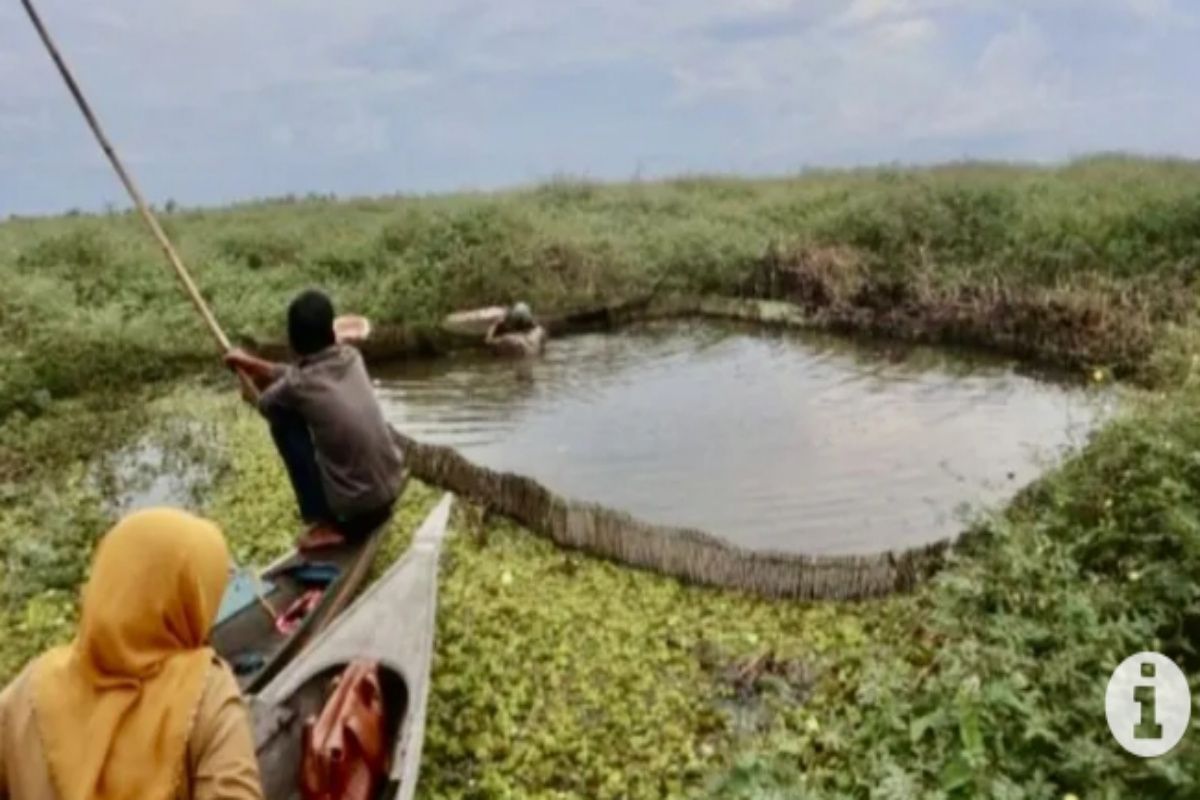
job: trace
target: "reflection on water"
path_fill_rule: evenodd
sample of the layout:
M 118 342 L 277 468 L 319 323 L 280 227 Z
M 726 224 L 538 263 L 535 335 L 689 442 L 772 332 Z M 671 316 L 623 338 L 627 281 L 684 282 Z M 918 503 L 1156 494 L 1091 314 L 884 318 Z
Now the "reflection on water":
M 932 349 L 864 348 L 825 336 L 756 333 L 736 326 L 673 322 L 642 326 L 613 335 L 587 335 L 552 341 L 543 360 L 521 366 L 477 356 L 411 364 L 377 375 L 379 391 L 392 423 L 418 440 L 454 446 L 477 463 L 532 476 L 557 492 L 626 510 L 647 521 L 701 528 L 749 547 L 816 553 L 856 553 L 918 545 L 961 530 L 960 506 L 997 503 L 1040 472 L 1063 446 L 1080 443 L 1101 412 L 1106 396 L 1037 380 L 1015 372 L 1008 363 L 969 361 Z
M 124 514 L 145 508 L 165 505 L 186 508 L 202 508 L 212 482 L 215 449 L 220 441 L 213 421 L 202 422 L 188 417 L 171 416 L 158 420 L 158 424 L 124 447 L 109 454 L 92 465 L 90 480 L 116 514 Z

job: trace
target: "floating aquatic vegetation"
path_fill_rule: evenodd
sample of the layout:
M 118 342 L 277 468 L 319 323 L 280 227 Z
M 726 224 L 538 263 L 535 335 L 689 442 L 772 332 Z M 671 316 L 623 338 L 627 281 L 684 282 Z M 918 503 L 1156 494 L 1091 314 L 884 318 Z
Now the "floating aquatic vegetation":
M 478 508 L 459 504 L 443 558 L 434 668 L 421 787 L 430 796 L 660 797 L 681 795 L 723 764 L 734 744 L 780 729 L 804 731 L 814 717 L 802 702 L 834 654 L 865 643 L 861 608 L 766 602 L 736 593 L 706 590 L 561 550 L 500 518 L 487 518 Z M 261 563 L 286 550 L 298 528 L 291 489 L 260 418 L 229 403 L 216 407 L 233 448 L 208 511 L 222 525 L 242 563 Z M 401 554 L 422 517 L 442 493 L 414 480 L 409 485 L 372 571 L 377 575 Z
M 1060 470 L 1024 493 L 1004 517 L 981 525 L 934 583 L 912 596 L 854 605 L 774 603 L 697 587 L 568 552 L 470 506 L 459 505 L 445 550 L 421 792 L 428 797 L 675 797 L 708 791 L 715 797 L 942 797 L 1193 796 L 1198 785 L 1196 743 L 1188 739 L 1164 760 L 1132 764 L 1108 742 L 1098 691 L 1113 660 L 1138 648 L 1161 649 L 1196 672 L 1197 566 L 1200 490 L 1200 396 L 1193 385 L 1138 404 Z M 0 675 L 7 680 L 33 654 L 71 635 L 78 587 L 95 537 L 111 523 L 112 510 L 88 471 L 100 454 L 125 447 L 167 416 L 213 420 L 217 435 L 196 450 L 212 466 L 208 513 L 223 524 L 240 561 L 259 564 L 287 549 L 297 528 L 293 497 L 262 421 L 230 395 L 216 396 L 187 388 L 119 413 L 104 404 L 55 404 L 40 418 L 0 425 Z M 389 534 L 378 570 L 399 553 L 437 490 L 413 483 Z
M 766 602 L 739 594 L 686 586 L 677 581 L 561 550 L 503 520 L 480 521 L 478 511 L 458 512 L 443 566 L 436 654 L 421 789 L 433 797 L 549 796 L 590 798 L 679 796 L 700 785 L 712 770 L 722 765 L 740 735 L 758 736 L 778 726 L 803 729 L 814 712 L 801 703 L 802 687 L 827 667 L 830 654 L 863 645 L 862 608 Z M 750 701 L 764 706 L 750 730 L 737 730 L 736 718 Z M 803 679 L 787 670 L 762 669 L 766 665 L 805 665 Z

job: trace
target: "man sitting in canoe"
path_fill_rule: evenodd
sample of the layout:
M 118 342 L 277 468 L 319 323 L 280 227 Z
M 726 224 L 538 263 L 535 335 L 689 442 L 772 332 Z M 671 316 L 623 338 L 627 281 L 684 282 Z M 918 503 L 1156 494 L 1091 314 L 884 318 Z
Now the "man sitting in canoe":
M 333 304 L 322 292 L 308 290 L 294 299 L 286 312 L 289 343 L 298 360 L 291 366 L 270 362 L 235 349 L 225 357 L 226 364 L 245 373 L 262 393 L 256 405 L 268 422 L 275 445 L 287 469 L 302 517 L 308 528 L 297 544 L 303 549 L 333 545 L 368 534 L 388 518 L 401 486 L 403 459 L 373 391 L 361 354 L 356 348 L 337 340 Z
M 519 302 L 510 308 L 504 316 L 490 327 L 485 336 L 485 343 L 494 353 L 505 356 L 526 357 L 541 354 L 545 340 L 545 330 L 534 318 L 527 303 Z

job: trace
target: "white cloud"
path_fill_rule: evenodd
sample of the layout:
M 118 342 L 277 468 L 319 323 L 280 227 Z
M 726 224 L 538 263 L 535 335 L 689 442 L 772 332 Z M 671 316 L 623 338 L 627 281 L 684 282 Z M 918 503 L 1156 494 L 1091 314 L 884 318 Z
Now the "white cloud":
M 912 4 L 907 0 L 853 0 L 843 14 L 838 18 L 837 23 L 844 25 L 869 25 L 887 17 L 896 16 L 910 12 Z
M 1002 0 L 853 0 L 847 7 L 832 19 L 832 26 L 836 28 L 870 27 L 882 23 L 930 16 L 957 10 L 980 10 Z
M 751 115 L 775 116 L 776 142 L 797 142 L 816 124 L 823 126 L 824 149 L 849 140 L 868 146 L 889 141 L 898 149 L 909 138 L 999 136 L 1052 127 L 1066 113 L 1074 112 L 1069 75 L 1056 61 L 1043 32 L 1025 12 L 1012 17 L 1008 27 L 994 34 L 973 58 L 966 59 L 941 32 L 934 7 L 954 4 L 911 0 L 856 0 L 849 9 L 802 34 L 773 41 L 685 52 L 673 72 L 679 84 L 676 101 L 693 104 L 720 101 L 751 107 Z
M 880 24 L 871 30 L 871 35 L 874 40 L 884 46 L 905 47 L 920 47 L 928 45 L 936 37 L 938 30 L 936 23 L 930 18 L 918 17 Z
M 942 104 L 934 107 L 919 131 L 923 134 L 940 136 L 995 135 L 1052 127 L 1062 112 L 1071 110 L 1067 79 L 1050 57 L 1051 50 L 1043 34 L 1027 15 L 1022 15 L 1014 27 L 996 34 L 985 47 L 971 70 L 945 95 Z
M 1190 47 L 1163 61 L 1161 46 L 1187 20 L 1183 3 L 1166 0 L 726 0 L 575 0 L 569 3 L 547 0 L 344 0 L 333 7 L 325 0 L 174 0 L 166 5 L 120 0 L 81 6 L 69 0 L 41 0 L 42 12 L 119 147 L 144 154 L 148 171 L 168 163 L 193 186 L 222 186 L 232 179 L 210 165 L 244 175 L 242 164 L 271 159 L 286 180 L 306 181 L 316 163 L 357 159 L 365 176 L 386 175 L 396 148 L 443 184 L 475 182 L 468 159 L 486 154 L 494 175 L 515 179 L 555 153 L 558 167 L 582 173 L 616 164 L 627 173 L 646 152 L 665 163 L 724 170 L 750 160 L 774 165 L 849 159 L 902 160 L 934 140 L 986 157 L 988 139 L 1023 136 L 1030 152 L 1105 140 L 1110 148 L 1168 141 L 1164 135 L 1145 133 L 1111 107 L 1118 93 L 1125 108 L 1145 108 L 1149 91 L 1165 114 L 1155 127 L 1181 142 L 1191 85 L 1178 76 L 1196 71 L 1198 57 Z M 0 3 L 0 149 L 7 165 L 31 161 L 53 149 L 65 165 L 96 154 L 79 117 L 19 8 Z M 1069 15 L 1087 15 L 1089 35 L 1106 37 L 1083 62 L 1073 32 L 1060 29 Z M 85 180 L 64 170 L 57 182 L 28 174 L 25 183 L 72 194 Z M 13 201 L 0 184 L 0 214 Z M 205 169 L 178 164 L 181 151 Z M 1108 119 L 1108 125 L 1079 122 L 1085 118 Z M 605 141 L 596 129 L 617 131 Z
M 271 144 L 280 148 L 290 149 L 296 140 L 296 135 L 294 129 L 289 124 L 278 124 L 272 126 L 269 132 L 268 137 Z
M 774 14 L 796 8 L 802 4 L 804 0 L 735 0 L 725 6 L 730 9 L 736 14 Z
M 1127 0 L 1129 10 L 1136 16 L 1148 21 L 1158 23 L 1164 22 L 1172 18 L 1176 14 L 1171 0 Z
M 349 117 L 336 119 L 328 128 L 319 130 L 328 130 L 327 149 L 333 156 L 359 155 L 385 152 L 389 142 L 387 123 L 381 116 L 358 110 Z
M 1026 76 L 1037 70 L 1050 50 L 1041 32 L 1031 21 L 1028 15 L 1022 13 L 1014 27 L 999 32 L 989 41 L 980 56 L 977 65 L 982 72 L 990 74 L 994 73 L 1004 76 Z

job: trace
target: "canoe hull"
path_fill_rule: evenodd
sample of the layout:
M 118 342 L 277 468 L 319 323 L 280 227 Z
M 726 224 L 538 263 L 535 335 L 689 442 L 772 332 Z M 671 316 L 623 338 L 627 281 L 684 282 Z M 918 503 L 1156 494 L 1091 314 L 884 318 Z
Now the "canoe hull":
M 494 306 L 472 310 L 452 313 L 443 318 L 440 326 L 444 332 L 464 336 L 483 337 L 494 323 L 503 320 L 507 313 L 507 309 L 502 306 Z
M 353 660 L 372 660 L 378 662 L 389 726 L 394 736 L 388 786 L 382 797 L 411 800 L 415 791 L 420 765 L 432 661 L 437 607 L 438 565 L 453 498 L 447 493 L 427 517 L 404 556 L 311 643 L 250 701 L 265 796 L 274 799 L 299 798 L 296 782 L 300 761 L 300 735 L 304 719 L 319 712 L 326 698 L 328 682 Z
M 347 546 L 317 551 L 306 557 L 295 550 L 269 566 L 261 573 L 264 578 L 270 577 L 276 588 L 266 599 L 278 613 L 303 595 L 306 587 L 299 582 L 277 577 L 280 571 L 306 558 L 334 564 L 339 568 L 339 577 L 326 587 L 318 605 L 310 611 L 290 634 L 281 634 L 265 608 L 259 603 L 250 604 L 213 629 L 212 638 L 214 649 L 227 661 L 236 665 L 241 657 L 256 653 L 263 659 L 260 668 L 237 673 L 238 681 L 244 693 L 252 694 L 260 690 L 286 666 L 312 638 L 341 613 L 364 583 L 382 541 L 382 533 L 389 521 L 385 521 L 360 542 Z M 407 472 L 399 494 L 401 498 L 408 479 Z

